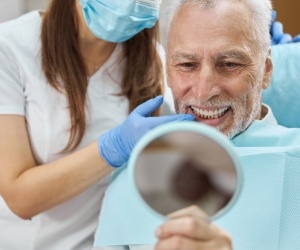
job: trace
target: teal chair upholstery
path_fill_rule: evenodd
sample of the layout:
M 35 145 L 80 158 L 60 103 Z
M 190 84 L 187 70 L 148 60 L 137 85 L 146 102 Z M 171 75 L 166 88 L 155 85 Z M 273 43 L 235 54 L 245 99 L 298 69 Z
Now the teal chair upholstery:
M 270 106 L 279 124 L 291 128 L 300 128 L 300 43 L 292 43 L 286 44 L 272 46 L 272 51 L 273 71 L 271 83 L 268 89 L 263 91 L 263 102 Z

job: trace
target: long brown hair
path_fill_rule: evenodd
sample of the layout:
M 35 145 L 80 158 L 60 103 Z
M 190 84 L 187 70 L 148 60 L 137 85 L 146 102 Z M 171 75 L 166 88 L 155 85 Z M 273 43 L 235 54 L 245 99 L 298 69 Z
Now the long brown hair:
M 41 38 L 42 48 L 42 67 L 49 84 L 58 91 L 66 93 L 69 105 L 71 122 L 70 127 L 70 139 L 63 152 L 70 151 L 78 146 L 84 135 L 86 127 L 86 116 L 85 112 L 87 88 L 88 84 L 88 73 L 87 68 L 80 50 L 78 20 L 75 0 L 52 0 L 43 18 Z M 145 101 L 162 93 L 163 81 L 163 73 L 161 61 L 157 53 L 157 43 L 159 39 L 158 23 L 151 29 L 146 29 L 124 43 L 124 55 L 127 59 L 127 63 L 125 69 L 122 81 L 122 90 L 120 94 L 127 96 L 129 103 L 129 113 L 137 106 Z M 155 114 L 157 116 L 158 110 Z

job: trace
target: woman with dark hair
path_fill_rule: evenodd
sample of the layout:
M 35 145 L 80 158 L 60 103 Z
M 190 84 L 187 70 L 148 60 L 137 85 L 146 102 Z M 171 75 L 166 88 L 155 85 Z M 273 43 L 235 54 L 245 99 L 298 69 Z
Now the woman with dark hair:
M 0 249 L 67 249 L 91 249 L 93 241 L 93 235 L 98 222 L 97 220 L 109 173 L 116 167 L 120 167 L 127 161 L 132 148 L 140 137 L 148 130 L 162 123 L 174 120 L 194 119 L 189 115 L 181 115 L 150 117 L 158 114 L 158 109 L 162 103 L 163 81 L 163 71 L 159 54 L 157 21 L 160 1 L 104 0 L 52 0 L 46 13 L 35 11 L 0 25 L 0 200 Z

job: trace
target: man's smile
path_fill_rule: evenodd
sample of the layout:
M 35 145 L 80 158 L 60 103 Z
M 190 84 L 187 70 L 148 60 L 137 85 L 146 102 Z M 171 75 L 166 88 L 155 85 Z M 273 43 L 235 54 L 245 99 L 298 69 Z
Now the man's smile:
M 192 109 L 196 116 L 203 119 L 215 119 L 219 118 L 225 114 L 230 107 L 229 106 L 225 107 L 215 108 L 206 108 L 204 109 L 198 108 L 194 106 L 190 106 L 191 110 Z
M 196 117 L 196 121 L 205 123 L 206 124 L 210 126 L 216 127 L 223 123 L 227 118 L 227 117 L 230 112 L 231 108 L 230 106 L 222 107 L 212 107 L 208 108 L 208 107 L 203 108 L 205 107 L 200 108 L 195 106 L 189 106 L 188 109 L 188 113 L 194 114 Z

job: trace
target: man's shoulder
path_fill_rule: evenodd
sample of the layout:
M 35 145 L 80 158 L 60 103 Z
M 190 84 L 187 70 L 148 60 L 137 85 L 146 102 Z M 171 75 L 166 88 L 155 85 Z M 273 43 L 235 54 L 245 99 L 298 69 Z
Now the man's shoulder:
M 232 140 L 235 146 L 242 147 L 281 147 L 300 146 L 300 128 L 288 128 L 283 126 L 271 124 L 265 121 L 255 120 L 244 132 L 237 136 Z

